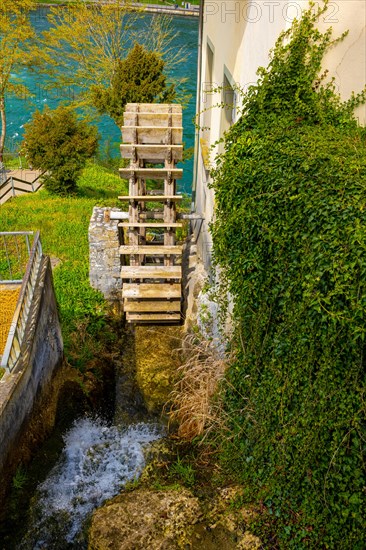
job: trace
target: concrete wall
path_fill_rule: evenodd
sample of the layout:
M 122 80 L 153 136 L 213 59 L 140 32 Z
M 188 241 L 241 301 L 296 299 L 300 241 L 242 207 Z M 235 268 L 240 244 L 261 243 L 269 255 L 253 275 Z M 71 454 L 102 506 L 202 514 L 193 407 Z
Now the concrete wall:
M 25 340 L 23 344 L 21 357 L 12 374 L 6 373 L 0 381 L 0 472 L 18 441 L 22 432 L 27 429 L 27 423 L 35 403 L 47 389 L 56 368 L 61 364 L 63 357 L 63 344 L 52 280 L 52 273 L 49 257 L 43 257 L 26 331 Z
M 105 218 L 105 213 L 111 209 L 98 207 L 94 207 L 89 227 L 89 273 L 90 283 L 93 288 L 100 291 L 107 300 L 118 301 L 121 299 L 121 295 L 122 281 L 120 277 L 121 265 L 119 250 L 118 221 L 114 220 L 109 220 Z
M 197 102 L 200 115 L 199 123 L 202 129 L 198 135 L 195 182 L 194 181 L 196 210 L 205 214 L 205 218 L 197 243 L 199 255 L 208 271 L 211 261 L 211 236 L 209 232 L 209 223 L 214 216 L 215 200 L 213 191 L 209 188 L 210 178 L 209 170 L 214 166 L 216 154 L 222 150 L 222 144 L 215 145 L 231 124 L 220 105 L 231 95 L 217 89 L 213 94 L 208 93 L 210 89 L 219 87 L 228 82 L 235 89 L 236 85 L 245 90 L 257 80 L 256 70 L 261 66 L 267 66 L 269 61 L 269 51 L 274 45 L 281 31 L 289 28 L 294 17 L 300 17 L 303 9 L 308 7 L 308 0 L 289 1 L 285 0 L 203 0 L 202 19 L 202 39 L 198 97 Z M 340 37 L 345 30 L 349 30 L 348 36 L 340 43 L 331 48 L 324 60 L 324 68 L 329 69 L 329 78 L 335 76 L 335 83 L 342 98 L 348 100 L 352 91 L 360 92 L 366 84 L 366 2 L 362 0 L 330 0 L 328 11 L 322 17 L 318 27 L 323 31 L 333 27 L 333 37 Z M 366 106 L 362 106 L 355 112 L 361 124 L 366 124 Z M 234 105 L 241 106 L 240 95 L 234 94 Z M 238 117 L 238 113 L 232 109 L 232 123 Z M 213 146 L 208 161 L 207 151 Z

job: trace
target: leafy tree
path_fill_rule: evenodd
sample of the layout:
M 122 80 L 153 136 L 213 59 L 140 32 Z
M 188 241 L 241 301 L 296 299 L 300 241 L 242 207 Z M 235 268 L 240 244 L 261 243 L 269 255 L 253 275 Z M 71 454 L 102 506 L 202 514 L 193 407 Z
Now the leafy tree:
M 47 107 L 43 113 L 37 111 L 34 115 L 32 121 L 25 125 L 25 131 L 23 149 L 31 164 L 36 168 L 47 172 L 44 178 L 45 187 L 51 192 L 61 195 L 66 195 L 76 190 L 76 180 L 85 164 L 87 159 L 91 157 L 96 151 L 98 143 L 98 136 L 96 128 L 83 121 L 78 120 L 74 110 L 61 106 L 52 111 Z
M 122 75 L 123 62 L 128 55 L 135 41 L 139 43 L 150 52 L 153 52 L 163 60 L 166 74 L 172 74 L 176 65 L 184 60 L 184 51 L 173 47 L 176 34 L 171 31 L 170 19 L 165 17 L 155 17 L 139 31 L 135 29 L 141 26 L 141 14 L 131 9 L 130 1 L 118 0 L 114 2 L 92 3 L 81 0 L 69 3 L 61 9 L 57 7 L 52 9 L 49 16 L 50 28 L 43 36 L 43 45 L 48 64 L 47 70 L 53 84 L 61 89 L 73 88 L 74 102 L 77 106 L 91 107 L 96 99 L 97 108 L 101 108 L 101 98 L 107 90 L 113 96 L 113 89 L 119 86 L 116 75 Z M 167 76 L 165 86 L 169 89 L 171 85 Z M 140 54 L 139 65 L 143 66 L 143 60 Z M 175 82 L 179 85 L 184 79 Z M 138 56 L 136 48 L 133 55 Z M 58 55 L 61 50 L 63 55 Z
M 221 295 L 232 294 L 235 330 L 232 345 L 237 357 L 228 370 L 224 401 L 227 437 L 222 445 L 222 457 L 243 482 L 247 498 L 261 503 L 264 532 L 270 524 L 276 533 L 274 546 L 288 550 L 329 548 L 347 550 L 363 550 L 366 502 L 365 487 L 365 438 L 366 413 L 365 400 L 366 232 L 366 131 L 358 126 L 352 110 L 365 99 L 365 91 L 342 103 L 332 80 L 326 80 L 322 67 L 323 54 L 334 44 L 330 30 L 323 35 L 317 28 L 317 21 L 327 7 L 310 9 L 279 38 L 267 69 L 260 69 L 258 83 L 244 96 L 243 115 L 226 135 L 224 152 L 219 158 L 213 177 L 217 209 L 213 230 L 215 261 L 219 264 L 222 284 Z
M 0 117 L 1 123 L 0 146 L 0 163 L 3 159 L 7 127 L 6 112 L 6 100 L 7 96 L 12 94 L 22 97 L 29 95 L 29 91 L 26 87 L 15 75 L 20 68 L 28 65 L 34 63 L 37 52 L 36 47 L 34 42 L 35 34 L 29 20 L 29 15 L 34 5 L 33 0 L 1 0 L 0 5 Z
M 106 89 L 102 86 L 96 86 L 92 89 L 93 97 L 93 103 L 101 114 L 106 113 L 113 118 L 118 125 L 122 124 L 123 114 L 125 106 L 128 102 L 142 103 L 163 102 L 171 102 L 175 96 L 175 89 L 173 85 L 166 89 L 166 77 L 163 73 L 165 63 L 157 53 L 147 51 L 143 46 L 136 43 L 125 59 L 118 61 L 117 68 L 115 73 L 112 78 L 110 87 Z

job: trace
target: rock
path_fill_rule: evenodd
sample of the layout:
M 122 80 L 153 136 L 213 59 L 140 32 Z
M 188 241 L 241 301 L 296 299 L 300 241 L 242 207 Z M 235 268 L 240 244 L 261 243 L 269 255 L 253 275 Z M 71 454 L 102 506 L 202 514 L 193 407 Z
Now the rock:
M 145 486 L 122 494 L 108 502 L 94 513 L 91 524 L 88 550 L 186 550 L 258 550 L 262 547 L 260 539 L 249 532 L 243 521 L 240 509 L 236 511 L 232 510 L 230 497 L 236 497 L 241 491 L 236 487 L 219 490 L 215 496 L 198 499 L 188 490 L 180 486 L 175 490 L 155 490 Z
M 258 550 L 263 547 L 262 546 L 261 540 L 259 538 L 247 531 L 244 534 L 237 547 L 238 550 Z
M 168 400 L 176 372 L 180 365 L 179 355 L 176 351 L 181 342 L 181 327 L 154 327 L 136 326 L 135 331 L 135 347 L 136 379 L 140 390 L 142 394 L 147 408 L 150 413 L 159 413 Z
M 193 526 L 197 521 L 201 514 L 199 502 L 188 490 L 182 488 L 178 491 L 156 491 L 141 489 L 119 495 L 94 513 L 89 536 L 89 550 L 130 550 L 134 549 L 165 550 L 172 550 L 185 548 L 187 544 L 191 547 L 189 543 Z

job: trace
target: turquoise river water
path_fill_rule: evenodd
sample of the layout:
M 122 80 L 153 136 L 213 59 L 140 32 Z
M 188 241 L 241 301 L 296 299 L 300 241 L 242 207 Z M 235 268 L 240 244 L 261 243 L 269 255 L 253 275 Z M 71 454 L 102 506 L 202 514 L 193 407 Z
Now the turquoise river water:
M 70 91 L 66 90 L 60 92 L 45 90 L 40 77 L 30 72 L 24 71 L 18 75 L 29 88 L 33 96 L 32 99 L 8 98 L 7 102 L 8 130 L 7 149 L 13 151 L 17 151 L 21 142 L 24 124 L 30 120 L 33 112 L 37 109 L 42 110 L 45 105 L 54 108 L 61 102 L 69 99 Z M 195 130 L 193 121 L 195 113 L 195 108 L 198 37 L 198 18 L 181 16 L 173 16 L 172 21 L 172 27 L 174 31 L 179 33 L 176 39 L 176 47 L 185 46 L 187 53 L 186 61 L 176 69 L 176 76 L 187 78 L 186 86 L 187 93 L 191 95 L 188 105 L 184 110 L 183 119 L 185 148 L 193 147 Z M 111 156 L 118 156 L 121 139 L 121 132 L 115 123 L 107 116 L 95 118 L 101 137 L 100 147 L 103 151 L 109 143 Z M 191 190 L 193 167 L 193 158 L 183 162 L 184 178 L 179 184 L 179 190 L 189 194 Z M 32 14 L 32 22 L 35 28 L 39 33 L 48 28 L 47 16 L 49 9 L 45 7 L 41 7 Z M 141 28 L 148 27 L 154 15 L 144 14 L 139 17 L 138 24 Z

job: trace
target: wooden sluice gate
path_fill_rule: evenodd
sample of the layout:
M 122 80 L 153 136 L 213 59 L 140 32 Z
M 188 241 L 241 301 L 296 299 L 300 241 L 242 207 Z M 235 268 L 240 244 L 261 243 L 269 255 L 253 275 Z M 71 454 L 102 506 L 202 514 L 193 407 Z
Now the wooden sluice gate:
M 182 227 L 182 223 L 177 222 L 176 204 L 183 198 L 176 191 L 176 181 L 183 176 L 183 170 L 176 167 L 176 163 L 182 160 L 183 148 L 182 107 L 176 104 L 127 104 L 124 116 L 124 125 L 122 129 L 123 143 L 120 148 L 122 157 L 131 161 L 129 167 L 120 169 L 121 177 L 129 180 L 129 195 L 118 198 L 129 203 L 128 221 L 119 222 L 119 227 L 127 229 L 128 243 L 120 246 L 120 254 L 124 256 L 124 264 L 121 269 L 123 306 L 128 322 L 149 323 L 178 323 L 181 319 L 182 247 L 176 244 L 176 229 Z

